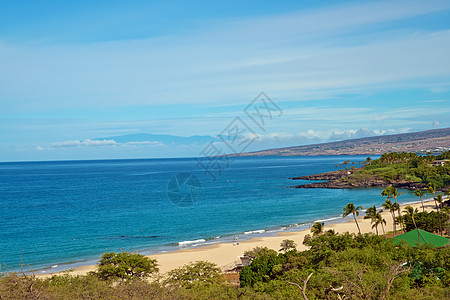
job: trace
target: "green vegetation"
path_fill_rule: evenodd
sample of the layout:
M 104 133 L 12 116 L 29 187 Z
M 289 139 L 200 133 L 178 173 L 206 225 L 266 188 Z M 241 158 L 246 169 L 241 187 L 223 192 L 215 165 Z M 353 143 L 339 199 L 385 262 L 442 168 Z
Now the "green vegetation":
M 270 298 L 281 299 L 305 299 L 301 292 L 309 299 L 340 299 L 344 298 L 353 299 L 435 299 L 441 297 L 448 297 L 450 280 L 448 271 L 450 266 L 448 260 L 450 249 L 412 248 L 408 245 L 404 244 L 396 246 L 388 239 L 371 234 L 358 235 L 350 234 L 337 235 L 331 232 L 315 237 L 307 236 L 304 243 L 312 248 L 302 252 L 293 251 L 277 254 L 272 253 L 261 256 L 253 260 L 252 264 L 241 271 L 241 287 L 251 287 L 258 293 L 270 295 Z
M 363 208 L 364 207 L 360 206 L 355 207 L 353 203 L 348 203 L 343 209 L 343 217 L 344 219 L 347 215 L 352 214 L 354 218 L 354 220 L 357 226 L 359 233 L 360 235 L 361 233 L 361 231 L 357 221 L 356 217 L 359 216 L 359 211 L 363 209 Z
M 434 212 L 417 212 L 413 214 L 407 214 L 404 216 L 404 220 L 406 231 L 410 231 L 416 228 L 424 230 L 428 232 L 440 232 L 439 220 L 438 213 L 433 211 Z M 442 219 L 448 219 L 448 214 L 440 212 Z M 446 224 L 448 223 L 443 223 Z
M 450 150 L 436 156 L 429 155 L 427 156 L 421 156 L 414 153 L 408 153 L 404 152 L 398 153 L 396 152 L 383 154 L 379 159 L 367 161 L 363 164 L 364 168 L 355 172 L 342 180 L 362 182 L 366 182 L 370 180 L 384 180 L 393 183 L 393 182 L 404 181 L 421 183 L 427 185 L 431 183 L 438 189 L 446 188 L 450 186 L 450 161 L 443 164 L 437 164 L 434 162 L 450 159 Z M 351 164 L 347 161 L 345 165 Z
M 395 211 L 399 209 L 399 207 L 398 203 L 393 203 L 389 200 L 391 199 L 386 199 L 384 203 L 382 205 L 383 208 L 390 211 L 391 214 L 393 219 L 393 224 L 394 236 L 396 236 L 396 222 Z
M 56 275 L 46 279 L 39 279 L 32 275 L 10 273 L 0 277 L 0 299 L 7 299 L 311 299 L 444 299 L 450 297 L 450 248 L 434 249 L 423 246 L 413 248 L 406 243 L 395 245 L 390 239 L 372 234 L 337 234 L 331 230 L 316 236 L 307 235 L 303 243 L 311 249 L 300 252 L 292 248 L 292 244 L 290 240 L 283 241 L 281 253 L 264 247 L 255 248 L 245 254 L 254 258 L 251 265 L 243 268 L 239 275 L 240 286 L 227 282 L 217 266 L 208 262 L 193 262 L 169 272 L 166 277 L 156 276 L 149 280 L 142 273 L 155 274 L 156 261 L 150 260 L 152 268 L 145 272 L 136 272 L 125 279 L 120 271 L 116 276 L 99 277 L 99 271 L 84 276 Z M 109 262 L 113 258 L 117 258 L 130 269 L 134 261 L 148 262 L 142 255 L 132 254 L 123 256 L 108 254 L 101 258 Z M 414 213 L 417 223 L 421 213 Z M 407 213 L 405 218 L 411 215 Z
M 159 271 L 157 265 L 157 261 L 141 255 L 126 252 L 116 253 L 112 252 L 103 254 L 96 272 L 92 273 L 101 279 L 106 280 L 114 280 L 118 279 L 125 280 L 129 280 L 133 278 L 145 278 Z
M 167 280 L 164 282 L 169 286 L 175 286 L 180 287 L 193 288 L 197 286 L 209 286 L 220 282 L 221 280 L 220 274 L 221 270 L 214 264 L 209 262 L 201 261 L 197 261 L 188 264 L 182 267 L 170 271 Z
M 295 250 L 297 245 L 296 244 L 293 240 L 285 239 L 287 240 L 283 240 L 281 244 L 280 243 L 281 249 L 279 251 L 287 252 L 293 250 Z
M 383 232 L 384 235 L 385 233 L 384 226 L 386 223 L 386 222 L 382 217 L 381 212 L 382 214 L 383 210 L 377 211 L 375 204 L 373 207 L 369 207 L 366 211 L 366 216 L 365 214 L 364 219 L 370 219 L 372 224 L 372 229 L 375 228 L 376 230 L 376 234 L 379 235 L 378 230 L 378 226 L 381 225 Z
M 313 236 L 321 235 L 323 233 L 324 223 L 322 222 L 316 222 L 312 225 L 311 230 L 312 234 L 313 232 Z
M 400 191 L 396 188 L 392 186 L 388 186 L 381 192 L 381 196 L 385 196 L 387 200 L 394 198 L 396 204 L 392 204 L 392 208 L 397 210 L 398 214 L 398 218 L 395 218 L 395 212 L 394 215 L 394 225 L 396 222 L 403 226 L 403 218 L 400 211 L 400 207 L 397 201 L 397 198 L 402 194 L 404 194 L 404 192 L 398 192 Z M 386 206 L 388 205 L 385 201 Z
M 424 213 L 425 211 L 425 210 L 423 202 L 422 197 L 426 195 L 424 192 L 419 189 L 417 189 L 412 193 L 416 196 L 419 197 L 422 205 L 422 209 Z

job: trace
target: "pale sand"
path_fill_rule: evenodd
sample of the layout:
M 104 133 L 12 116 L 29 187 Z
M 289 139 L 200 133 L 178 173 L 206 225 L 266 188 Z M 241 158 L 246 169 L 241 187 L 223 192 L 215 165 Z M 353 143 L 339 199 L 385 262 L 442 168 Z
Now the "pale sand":
M 293 240 L 297 245 L 297 251 L 308 250 L 302 243 L 306 234 L 310 234 L 310 229 L 297 232 L 283 232 L 274 236 L 250 239 L 250 240 L 240 242 L 238 246 L 234 246 L 232 242 L 228 243 L 220 243 L 213 245 L 186 249 L 148 256 L 158 260 L 160 271 L 163 274 L 173 269 L 181 266 L 187 263 L 200 260 L 213 262 L 223 269 L 232 266 L 246 250 L 250 250 L 256 247 L 266 247 L 276 250 L 280 250 L 280 244 L 283 240 L 288 239 Z M 324 230 L 334 229 L 338 233 L 342 233 L 347 232 L 354 233 L 358 232 L 356 225 L 352 217 L 345 222 L 330 224 L 325 224 Z M 362 233 L 375 232 L 369 219 L 364 219 L 360 215 L 358 222 Z M 95 270 L 95 265 L 81 266 L 71 271 L 62 272 L 73 275 L 85 275 L 87 272 Z M 391 212 L 386 211 L 381 214 L 386 221 L 385 232 L 393 231 Z M 426 211 L 429 211 L 435 208 L 433 200 L 428 199 L 424 201 Z M 422 212 L 421 203 L 410 205 Z M 47 277 L 53 274 L 40 274 L 39 277 Z M 382 230 L 379 225 L 379 233 L 382 234 Z M 402 205 L 402 210 L 407 205 Z

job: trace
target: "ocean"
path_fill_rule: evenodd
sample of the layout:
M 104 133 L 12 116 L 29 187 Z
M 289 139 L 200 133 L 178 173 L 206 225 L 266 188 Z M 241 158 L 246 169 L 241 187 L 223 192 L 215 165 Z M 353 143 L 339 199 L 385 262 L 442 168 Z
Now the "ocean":
M 289 186 L 308 182 L 289 180 L 293 177 L 335 170 L 335 165 L 346 160 L 361 161 L 367 158 L 360 156 L 320 156 L 316 157 L 252 157 L 230 158 L 215 170 L 213 178 L 194 158 L 170 159 L 109 160 L 0 163 L 0 201 L 2 216 L 0 222 L 0 253 L 1 271 L 18 271 L 22 260 L 39 273 L 60 271 L 85 264 L 94 264 L 103 253 L 113 251 L 137 251 L 144 254 L 157 253 L 212 243 L 231 241 L 235 235 L 241 240 L 286 230 L 302 230 L 317 220 L 341 221 L 342 208 L 349 202 L 366 207 L 374 205 L 380 206 L 385 200 L 380 196 L 381 189 L 332 190 L 326 189 L 293 189 Z M 400 203 L 417 201 L 410 191 L 398 198 Z

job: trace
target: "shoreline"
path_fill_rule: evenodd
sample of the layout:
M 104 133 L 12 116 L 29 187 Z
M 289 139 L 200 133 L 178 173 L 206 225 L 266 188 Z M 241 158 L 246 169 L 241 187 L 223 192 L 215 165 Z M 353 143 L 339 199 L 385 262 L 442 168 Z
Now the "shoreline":
M 281 228 L 277 231 L 275 229 L 263 231 L 267 235 L 251 237 L 247 239 L 239 241 L 239 245 L 234 246 L 232 240 L 206 244 L 201 244 L 171 251 L 161 253 L 144 255 L 153 259 L 157 259 L 161 274 L 164 274 L 171 270 L 193 261 L 204 260 L 212 262 L 216 264 L 223 270 L 233 268 L 231 267 L 240 261 L 239 257 L 243 255 L 245 251 L 250 250 L 256 247 L 267 247 L 271 249 L 278 250 L 281 242 L 285 239 L 292 239 L 297 245 L 297 250 L 302 251 L 308 249 L 302 243 L 306 235 L 311 233 L 309 228 L 305 228 L 299 231 L 286 231 Z M 351 233 L 357 233 L 357 229 L 352 217 L 350 216 L 341 219 L 340 223 L 338 217 L 333 217 L 322 220 L 315 220 L 325 223 L 324 230 L 334 229 L 338 233 L 350 232 Z M 36 274 L 39 278 L 46 278 L 55 275 L 67 274 L 72 275 L 86 275 L 87 273 L 96 269 L 96 265 L 82 265 L 75 268 L 64 271 L 60 271 Z M 370 219 L 363 219 L 364 211 L 358 218 L 358 222 L 362 233 L 375 232 L 371 227 Z M 392 218 L 389 212 L 385 211 L 381 214 L 386 221 L 385 232 L 392 231 Z M 400 205 L 401 209 L 409 205 L 421 211 L 421 202 L 421 200 L 405 202 Z M 434 210 L 434 201 L 431 197 L 423 200 L 426 211 Z M 298 227 L 304 227 L 312 224 L 313 223 L 298 224 Z M 379 227 L 379 233 L 382 234 L 382 229 Z M 51 271 L 51 269 L 44 269 L 44 271 Z

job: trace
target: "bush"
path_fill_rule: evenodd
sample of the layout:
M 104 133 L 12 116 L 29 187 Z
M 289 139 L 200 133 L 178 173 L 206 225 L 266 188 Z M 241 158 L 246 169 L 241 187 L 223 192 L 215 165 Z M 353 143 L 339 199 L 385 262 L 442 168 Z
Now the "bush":
M 52 296 L 56 299 L 115 299 L 114 294 L 114 290 L 109 283 L 102 280 L 93 274 L 91 274 L 84 276 L 71 276 L 66 274 L 64 275 L 55 275 L 49 278 L 44 281 L 47 288 L 47 294 Z
M 159 271 L 156 260 L 144 256 L 140 254 L 133 254 L 126 252 L 116 253 L 112 252 L 103 254 L 98 267 L 97 271 L 93 273 L 99 278 L 105 280 L 113 280 L 117 279 L 128 280 L 134 278 L 145 278 Z
M 277 255 L 277 253 L 275 250 L 267 248 L 268 247 L 256 247 L 252 249 L 252 250 L 244 252 L 244 256 L 249 257 L 253 259 L 256 258 L 266 255 L 272 254 L 273 255 Z
M 439 232 L 439 222 L 438 213 L 434 211 L 429 212 L 421 212 L 414 214 L 414 219 L 418 228 L 424 230 L 428 232 Z M 402 216 L 406 227 L 406 231 L 410 231 L 415 229 L 414 223 L 412 220 L 411 215 L 407 214 Z M 440 212 L 442 223 L 444 229 L 445 227 L 444 221 L 447 220 L 447 216 L 444 212 Z
M 295 250 L 297 245 L 296 244 L 293 240 L 285 239 L 287 240 L 283 240 L 280 245 L 281 249 L 279 251 L 287 252 L 293 250 Z
M 286 262 L 286 258 L 285 254 L 277 254 L 274 250 L 273 252 L 269 252 L 254 259 L 253 260 L 250 266 L 247 266 L 242 269 L 240 273 L 240 281 L 241 287 L 252 286 L 257 282 L 266 282 L 276 277 L 280 269 L 278 265 L 284 265 Z
M 192 262 L 181 267 L 173 270 L 168 273 L 168 278 L 166 281 L 167 284 L 175 286 L 179 286 L 191 288 L 192 287 L 199 284 L 205 284 L 207 285 L 220 282 L 221 271 L 216 264 L 210 262 L 202 261 L 198 261 L 196 262 Z

